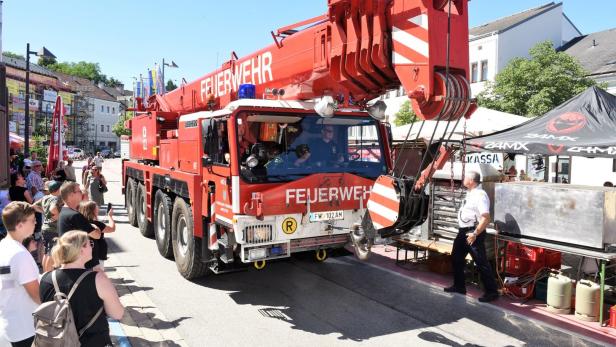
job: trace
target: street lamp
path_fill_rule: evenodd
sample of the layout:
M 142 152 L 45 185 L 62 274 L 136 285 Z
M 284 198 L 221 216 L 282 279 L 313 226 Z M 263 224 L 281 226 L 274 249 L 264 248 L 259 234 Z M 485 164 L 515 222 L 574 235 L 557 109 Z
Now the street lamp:
M 25 81 L 26 85 L 25 96 L 25 101 L 24 138 L 24 155 L 27 159 L 29 156 L 29 128 L 30 124 L 29 113 L 29 98 L 30 100 L 29 89 L 30 55 L 35 55 L 39 57 L 43 57 L 53 59 L 57 58 L 50 51 L 43 47 L 37 52 L 33 51 L 30 51 L 30 45 L 31 44 L 27 43 L 26 58 L 26 76 Z
M 167 66 L 171 68 L 178 68 L 178 65 L 172 60 L 170 64 L 165 62 L 165 60 L 163 57 L 162 62 L 162 70 L 163 94 L 166 93 L 166 89 L 165 80 L 164 75 L 165 77 L 165 66 Z

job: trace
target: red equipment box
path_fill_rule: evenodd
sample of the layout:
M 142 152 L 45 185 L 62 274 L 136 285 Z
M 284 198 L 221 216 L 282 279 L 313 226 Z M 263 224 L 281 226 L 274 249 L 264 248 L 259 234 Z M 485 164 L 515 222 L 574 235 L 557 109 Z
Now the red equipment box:
M 508 274 L 514 276 L 519 276 L 527 274 L 534 274 L 540 269 L 545 267 L 555 269 L 559 269 L 561 264 L 561 253 L 558 252 L 536 247 L 525 246 L 518 243 L 508 242 L 506 249 L 506 255 L 504 267 L 501 262 L 501 269 Z

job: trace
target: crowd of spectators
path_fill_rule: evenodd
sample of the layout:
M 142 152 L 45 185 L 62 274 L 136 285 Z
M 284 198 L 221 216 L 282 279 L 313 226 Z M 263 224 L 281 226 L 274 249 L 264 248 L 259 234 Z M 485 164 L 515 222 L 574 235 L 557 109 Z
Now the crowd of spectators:
M 79 278 L 83 277 L 70 301 L 77 330 L 87 326 L 91 319 L 95 320 L 79 338 L 83 346 L 111 346 L 107 316 L 117 319 L 121 318 L 124 310 L 113 285 L 105 274 L 103 261 L 107 258 L 107 247 L 104 234 L 116 231 L 112 208 L 105 207 L 107 223 L 98 220 L 107 187 L 105 179 L 101 172 L 100 161 L 89 160 L 85 167 L 81 185 L 77 182 L 72 161 L 62 162 L 47 177 L 43 177 L 43 168 L 39 160 L 26 159 L 20 162 L 12 156 L 10 187 L 0 190 L 0 211 L 2 215 L 0 226 L 0 340 L 8 340 L 12 346 L 31 346 L 35 336 L 33 312 L 42 303 L 53 300 L 57 291 L 67 294 Z M 105 314 L 94 316 L 102 307 Z M 52 278 L 53 273 L 58 283 L 55 287 Z

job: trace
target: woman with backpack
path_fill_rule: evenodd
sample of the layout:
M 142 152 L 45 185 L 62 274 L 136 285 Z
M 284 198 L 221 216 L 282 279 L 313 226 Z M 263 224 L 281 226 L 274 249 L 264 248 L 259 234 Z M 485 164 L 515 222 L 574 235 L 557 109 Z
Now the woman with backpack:
M 80 231 L 69 231 L 61 236 L 52 250 L 52 255 L 55 264 L 61 265 L 59 269 L 44 274 L 41 279 L 40 288 L 40 298 L 43 303 L 54 301 L 54 295 L 58 292 L 65 294 L 68 298 L 74 319 L 75 327 L 79 335 L 79 342 L 84 346 L 112 346 L 107 316 L 120 320 L 124 313 L 124 309 L 119 299 L 117 292 L 109 278 L 102 272 L 95 272 L 85 269 L 85 263 L 92 258 L 92 248 L 87 233 Z M 57 285 L 53 282 L 55 277 Z M 74 289 L 71 296 L 71 289 Z

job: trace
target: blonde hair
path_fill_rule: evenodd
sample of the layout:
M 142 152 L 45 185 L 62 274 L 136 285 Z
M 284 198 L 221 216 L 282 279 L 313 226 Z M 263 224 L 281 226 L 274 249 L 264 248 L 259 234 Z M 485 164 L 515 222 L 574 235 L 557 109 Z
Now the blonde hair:
M 97 217 L 96 210 L 98 206 L 96 202 L 92 201 L 82 201 L 79 206 L 79 212 L 89 220 L 92 221 L 99 219 Z
M 62 236 L 56 239 L 56 244 L 52 249 L 51 254 L 55 265 L 58 266 L 74 262 L 78 260 L 81 250 L 89 241 L 88 234 L 82 231 L 74 230 L 63 234 Z

